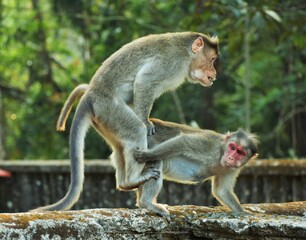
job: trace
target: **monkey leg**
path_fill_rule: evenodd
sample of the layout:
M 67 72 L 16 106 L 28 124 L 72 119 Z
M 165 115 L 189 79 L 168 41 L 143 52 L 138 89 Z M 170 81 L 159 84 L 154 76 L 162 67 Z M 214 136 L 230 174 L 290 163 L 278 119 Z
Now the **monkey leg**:
M 110 97 L 105 93 L 100 93 L 95 99 L 93 106 L 94 117 L 93 120 L 95 128 L 98 129 L 107 142 L 111 145 L 112 149 L 117 151 L 119 151 L 112 156 L 112 161 L 116 169 L 116 173 L 117 187 L 123 190 L 131 190 L 138 187 L 141 184 L 151 178 L 158 178 L 160 174 L 159 170 L 151 167 L 144 169 L 145 163 L 138 163 L 133 156 L 135 150 L 147 150 L 147 130 L 145 125 L 132 110 L 123 100 Z
M 158 204 L 156 201 L 158 195 L 160 191 L 162 186 L 163 178 L 161 177 L 157 179 L 151 179 L 142 184 L 138 187 L 137 196 L 137 201 L 136 205 L 141 208 L 144 208 L 162 216 L 169 218 L 170 213 L 169 212 L 164 204 Z M 162 171 L 161 163 L 160 166 L 159 170 Z
M 124 150 L 125 164 L 126 162 L 125 169 L 125 181 L 123 182 L 119 182 L 118 184 L 120 189 L 129 190 L 136 188 L 148 180 L 152 178 L 157 180 L 160 176 L 160 170 L 158 170 L 155 166 L 151 165 L 146 166 L 145 164 L 136 162 L 133 157 L 133 155 L 135 148 L 131 149 L 127 149 L 125 152 Z M 122 176 L 120 179 L 123 180 Z
M 125 190 L 130 190 L 138 187 L 139 185 L 152 178 L 157 179 L 160 175 L 160 171 L 153 166 L 147 166 L 143 163 L 138 163 L 134 158 L 134 154 L 135 150 L 139 149 L 146 150 L 147 148 L 147 130 L 144 124 L 140 121 L 136 122 L 137 118 L 134 123 L 135 123 L 133 134 L 128 135 L 127 140 L 123 137 L 123 133 L 121 136 L 122 141 L 121 142 L 123 146 L 123 156 L 125 165 L 125 175 L 124 173 L 125 178 L 123 178 L 122 173 L 117 174 L 117 179 L 119 188 Z M 135 127 L 138 123 L 138 129 Z
M 111 155 L 110 158 L 113 165 L 115 169 L 116 185 L 116 189 L 121 190 L 125 190 L 127 191 L 132 189 L 123 189 L 119 187 L 120 183 L 124 183 L 125 181 L 125 166 L 123 154 L 121 151 L 117 151 L 116 148 Z
M 234 188 L 236 179 L 239 173 L 239 171 L 233 171 L 223 175 L 217 175 L 212 178 L 212 193 L 215 198 L 223 205 L 228 207 L 229 208 L 234 212 L 242 212 L 244 211 L 240 203 L 238 198 L 234 192 L 233 190 Z
M 119 152 L 115 150 L 110 157 L 113 164 L 116 170 L 115 172 L 116 176 L 116 187 L 118 190 L 129 191 L 133 190 L 135 188 L 136 184 L 137 186 L 146 181 L 150 178 L 153 178 L 158 179 L 160 176 L 160 171 L 153 166 L 145 166 L 141 174 L 139 179 L 137 180 L 138 182 L 133 185 L 125 185 L 126 181 L 126 176 L 125 165 L 123 161 L 124 160 L 123 155 Z M 155 172 L 154 173 L 154 176 L 152 176 L 151 171 Z
M 133 155 L 135 159 L 138 163 L 142 163 L 154 161 L 159 161 L 165 159 L 166 159 L 177 156 L 179 153 L 183 153 L 184 151 L 184 139 L 187 137 L 177 136 L 157 145 L 150 149 L 144 151 L 142 150 L 136 150 Z

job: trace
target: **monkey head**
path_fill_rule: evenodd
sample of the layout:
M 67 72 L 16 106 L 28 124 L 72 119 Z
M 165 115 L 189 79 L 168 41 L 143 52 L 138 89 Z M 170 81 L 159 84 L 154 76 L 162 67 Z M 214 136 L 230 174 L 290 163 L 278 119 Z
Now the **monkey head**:
M 188 78 L 189 82 L 198 83 L 205 87 L 211 86 L 216 79 L 217 72 L 214 66 L 214 62 L 218 57 L 218 38 L 216 37 L 210 38 L 205 35 L 197 38 L 193 43 L 191 49 L 193 54 L 192 59 L 189 70 Z
M 236 132 L 226 134 L 222 151 L 223 155 L 221 161 L 222 166 L 227 167 L 234 168 L 238 168 L 242 166 L 247 163 L 250 159 L 254 159 L 258 157 L 258 148 L 257 150 L 258 141 L 256 136 L 245 131 L 239 128 Z

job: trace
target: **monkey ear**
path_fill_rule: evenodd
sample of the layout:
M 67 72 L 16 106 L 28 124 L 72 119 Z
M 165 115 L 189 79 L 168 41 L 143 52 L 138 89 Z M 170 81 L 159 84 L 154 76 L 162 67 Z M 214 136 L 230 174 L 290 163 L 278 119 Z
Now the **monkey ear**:
M 255 153 L 250 159 L 250 160 L 254 160 L 258 158 L 259 154 L 257 153 Z
M 230 137 L 231 137 L 231 134 L 228 130 L 225 135 L 224 142 L 227 142 Z
M 202 37 L 199 37 L 193 42 L 192 47 L 192 52 L 195 53 L 199 52 L 200 51 L 204 48 L 204 42 Z

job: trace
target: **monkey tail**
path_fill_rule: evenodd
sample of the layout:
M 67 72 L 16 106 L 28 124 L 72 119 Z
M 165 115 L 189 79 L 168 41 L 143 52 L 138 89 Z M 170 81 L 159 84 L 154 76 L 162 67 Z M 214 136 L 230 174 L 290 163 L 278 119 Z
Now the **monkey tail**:
M 32 210 L 33 211 L 42 211 L 65 210 L 70 209 L 79 198 L 81 191 L 82 193 L 84 178 L 84 152 L 83 154 L 84 146 L 84 140 L 88 129 L 91 123 L 91 112 L 90 103 L 89 99 L 82 98 L 76 110 L 72 124 L 70 132 L 70 152 L 71 180 L 68 192 L 66 194 L 63 198 L 54 204 L 42 207 Z
M 65 103 L 62 109 L 58 119 L 56 127 L 57 131 L 65 131 L 65 125 L 68 117 L 71 111 L 73 105 L 75 101 L 83 95 L 88 88 L 89 86 L 89 84 L 80 84 L 72 91 Z

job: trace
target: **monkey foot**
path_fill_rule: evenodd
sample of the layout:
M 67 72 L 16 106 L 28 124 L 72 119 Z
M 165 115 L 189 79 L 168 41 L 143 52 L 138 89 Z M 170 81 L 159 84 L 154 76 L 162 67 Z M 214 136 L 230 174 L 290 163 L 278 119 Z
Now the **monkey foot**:
M 170 221 L 170 213 L 167 209 L 166 206 L 169 206 L 165 204 L 150 203 L 148 204 L 140 203 L 140 202 L 135 205 L 139 207 L 140 208 L 144 208 L 161 216 L 167 218 L 168 221 Z
M 160 175 L 161 173 L 159 169 L 153 167 L 149 167 L 151 168 L 147 168 L 145 171 L 147 172 L 143 173 L 146 175 L 146 180 L 150 179 L 151 178 L 155 179 L 156 180 L 160 178 Z
M 147 135 L 150 136 L 155 134 L 155 128 L 154 124 L 150 121 L 148 121 L 145 123 L 147 130 Z

